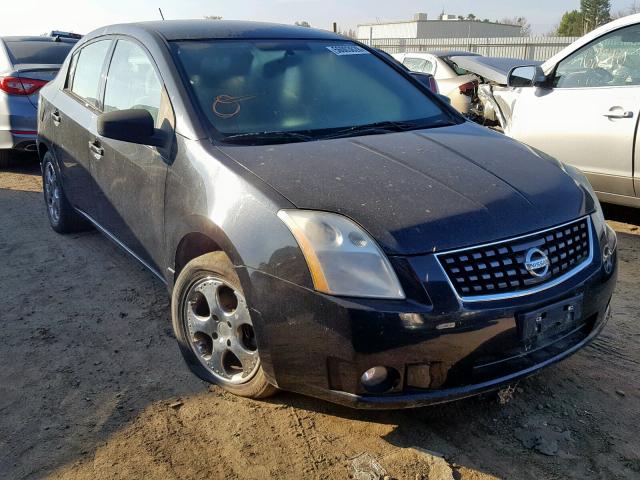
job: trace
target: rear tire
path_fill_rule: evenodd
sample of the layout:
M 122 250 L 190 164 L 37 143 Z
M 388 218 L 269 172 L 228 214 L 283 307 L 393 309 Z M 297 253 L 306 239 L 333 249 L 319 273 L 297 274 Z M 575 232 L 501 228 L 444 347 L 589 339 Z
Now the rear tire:
M 172 318 L 173 328 L 182 354 L 188 366 L 199 378 L 219 386 L 235 395 L 256 399 L 266 398 L 276 393 L 278 389 L 269 383 L 262 368 L 257 345 L 249 312 L 239 280 L 231 262 L 223 252 L 213 252 L 194 259 L 185 266 L 177 278 L 172 295 Z
M 69 203 L 64 193 L 60 180 L 60 176 L 54 160 L 53 156 L 50 152 L 46 152 L 43 158 L 42 164 L 43 180 L 43 190 L 46 208 L 50 224 L 54 231 L 62 234 L 76 232 L 88 229 L 89 225 L 77 212 Z

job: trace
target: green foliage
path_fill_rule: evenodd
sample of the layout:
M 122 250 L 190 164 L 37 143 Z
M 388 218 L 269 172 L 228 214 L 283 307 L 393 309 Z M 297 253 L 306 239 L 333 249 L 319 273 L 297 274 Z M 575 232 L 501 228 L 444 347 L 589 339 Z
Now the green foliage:
M 556 34 L 558 36 L 578 37 L 584 35 L 583 17 L 581 12 L 577 10 L 573 10 L 564 14 L 557 29 Z
M 610 8 L 611 10 L 610 0 L 581 0 L 581 11 L 583 19 L 584 33 L 586 33 L 594 29 L 611 21 L 611 17 Z

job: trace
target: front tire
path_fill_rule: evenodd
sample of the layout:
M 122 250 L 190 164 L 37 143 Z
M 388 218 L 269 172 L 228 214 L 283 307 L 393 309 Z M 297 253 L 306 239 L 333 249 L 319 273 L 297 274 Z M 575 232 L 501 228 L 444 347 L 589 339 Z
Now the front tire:
M 62 187 L 58 170 L 57 170 L 53 156 L 50 152 L 46 152 L 43 158 L 42 164 L 43 180 L 43 190 L 47 213 L 51 227 L 55 231 L 62 234 L 80 231 L 88 228 L 88 224 L 84 220 L 75 210 L 68 201 Z
M 257 399 L 269 397 L 278 390 L 268 382 L 262 369 L 251 318 L 237 274 L 227 256 L 222 252 L 213 252 L 194 259 L 185 266 L 177 278 L 172 295 L 172 319 L 174 331 L 182 354 L 190 369 L 203 380 L 215 384 L 236 395 Z

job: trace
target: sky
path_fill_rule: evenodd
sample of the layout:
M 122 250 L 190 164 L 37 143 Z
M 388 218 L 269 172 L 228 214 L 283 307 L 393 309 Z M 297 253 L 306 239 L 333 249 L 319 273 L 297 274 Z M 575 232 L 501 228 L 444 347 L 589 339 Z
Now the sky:
M 303 20 L 309 22 L 313 27 L 329 29 L 332 22 L 336 21 L 341 30 L 353 28 L 360 23 L 406 20 L 412 18 L 414 13 L 425 12 L 434 20 L 442 12 L 458 15 L 474 14 L 481 19 L 497 20 L 507 17 L 525 16 L 532 25 L 534 34 L 545 34 L 552 30 L 565 11 L 579 8 L 579 0 L 512 0 L 508 1 L 486 0 L 442 0 L 438 1 L 398 0 L 177 0 L 25 0 L 17 1 L 3 0 L 0 9 L 0 35 L 32 35 L 45 33 L 54 29 L 86 33 L 100 26 L 116 23 L 159 19 L 158 7 L 162 8 L 165 19 L 200 18 L 206 15 L 216 15 L 228 19 L 268 21 L 288 24 Z M 612 0 L 612 12 L 623 10 L 633 4 L 633 0 Z

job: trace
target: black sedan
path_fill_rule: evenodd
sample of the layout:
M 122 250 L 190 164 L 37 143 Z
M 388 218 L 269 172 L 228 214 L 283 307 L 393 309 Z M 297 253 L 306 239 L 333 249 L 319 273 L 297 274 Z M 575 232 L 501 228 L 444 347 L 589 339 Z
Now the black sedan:
M 593 339 L 605 325 L 616 276 L 616 235 L 605 223 L 598 201 L 583 174 L 515 141 L 467 121 L 410 74 L 374 50 L 334 34 L 313 29 L 244 22 L 170 21 L 104 27 L 84 37 L 71 53 L 56 79 L 41 90 L 38 140 L 47 210 L 52 228 L 62 233 L 94 226 L 165 282 L 172 298 L 173 327 L 185 360 L 197 375 L 238 395 L 261 398 L 283 388 L 358 407 L 387 408 L 415 406 L 450 400 L 497 388 L 572 354 Z

